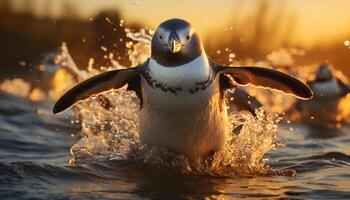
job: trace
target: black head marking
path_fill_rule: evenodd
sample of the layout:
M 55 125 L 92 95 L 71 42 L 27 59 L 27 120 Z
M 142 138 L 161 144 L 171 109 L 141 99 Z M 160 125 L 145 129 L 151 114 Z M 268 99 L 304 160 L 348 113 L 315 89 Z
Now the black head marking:
M 323 64 L 322 66 L 321 64 L 317 70 L 316 75 L 316 80 L 314 81 L 321 82 L 328 81 L 333 79 L 333 76 L 332 67 L 326 64 Z
M 196 58 L 202 54 L 203 48 L 201 41 L 198 34 L 195 31 L 191 24 L 184 20 L 178 19 L 170 19 L 160 24 L 153 36 L 152 43 L 152 50 L 151 57 L 157 61 L 160 64 L 167 67 L 174 67 L 188 63 Z

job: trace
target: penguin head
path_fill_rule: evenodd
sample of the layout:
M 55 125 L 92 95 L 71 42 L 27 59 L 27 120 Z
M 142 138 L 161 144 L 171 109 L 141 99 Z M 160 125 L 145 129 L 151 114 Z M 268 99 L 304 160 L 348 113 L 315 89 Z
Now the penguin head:
M 321 64 L 317 70 L 316 75 L 316 80 L 321 82 L 323 81 L 327 81 L 333 79 L 333 75 L 331 66 L 327 65 L 328 64 L 323 64 L 322 66 Z
M 163 66 L 168 67 L 174 67 L 182 65 L 190 62 L 201 55 L 204 50 L 199 36 L 191 24 L 184 20 L 173 18 L 165 21 L 159 25 L 157 29 L 152 38 L 151 50 L 152 52 L 150 56 Z

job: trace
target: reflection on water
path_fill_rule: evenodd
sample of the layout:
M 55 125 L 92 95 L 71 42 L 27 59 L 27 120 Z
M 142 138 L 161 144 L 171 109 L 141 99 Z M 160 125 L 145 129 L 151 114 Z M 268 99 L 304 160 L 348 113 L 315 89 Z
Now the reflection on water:
M 112 183 L 98 183 L 84 182 L 76 185 L 72 185 L 70 192 L 76 194 L 80 194 L 93 191 L 94 194 L 103 194 L 103 197 L 108 197 L 112 198 L 116 196 L 123 198 L 131 198 L 133 193 L 136 193 L 139 197 L 150 198 L 160 198 L 177 199 L 186 198 L 203 199 L 207 198 L 216 199 L 223 199 L 228 197 L 245 198 L 249 197 L 264 198 L 281 197 L 288 193 L 289 189 L 287 188 L 294 186 L 295 183 L 286 181 L 290 178 L 278 177 L 279 178 L 265 177 L 239 178 L 233 179 L 221 177 L 190 176 L 162 170 L 154 170 L 137 168 L 133 170 L 129 170 L 131 166 L 127 165 L 129 173 L 123 174 L 118 174 L 119 179 L 133 179 L 133 183 L 127 183 L 120 181 L 112 181 Z M 117 167 L 122 168 L 122 166 Z

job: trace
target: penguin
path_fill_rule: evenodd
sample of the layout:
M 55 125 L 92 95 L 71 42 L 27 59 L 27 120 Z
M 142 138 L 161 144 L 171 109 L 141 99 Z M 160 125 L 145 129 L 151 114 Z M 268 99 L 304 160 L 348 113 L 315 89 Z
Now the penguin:
M 333 123 L 341 119 L 338 117 L 341 112 L 339 105 L 340 101 L 344 97 L 350 92 L 350 88 L 342 78 L 335 75 L 334 70 L 330 65 L 326 64 L 321 64 L 317 69 L 315 73 L 316 77 L 314 80 L 307 82 L 308 86 L 311 88 L 314 93 L 314 97 L 311 101 L 305 102 L 298 101 L 295 107 L 302 115 L 305 121 L 314 122 L 325 126 L 325 122 L 329 122 Z
M 251 66 L 237 67 L 230 67 L 221 65 L 214 62 L 207 57 L 199 35 L 190 23 L 181 19 L 174 18 L 165 21 L 160 24 L 153 35 L 151 45 L 151 56 L 143 63 L 137 66 L 126 69 L 112 70 L 93 77 L 78 84 L 62 96 L 53 107 L 53 113 L 58 113 L 63 111 L 75 104 L 88 98 L 93 95 L 127 86 L 127 90 L 133 90 L 140 100 L 139 131 L 140 142 L 144 144 L 162 147 L 188 156 L 193 159 L 203 158 L 214 153 L 224 150 L 230 134 L 228 118 L 224 96 L 225 90 L 250 84 L 256 86 L 281 91 L 305 100 L 311 98 L 313 94 L 309 87 L 295 78 L 286 74 L 271 69 Z
M 323 64 L 318 67 L 318 68 L 316 72 L 316 76 L 315 80 L 308 82 L 309 87 L 312 88 L 315 93 L 315 99 L 318 97 L 341 97 L 345 95 L 350 92 L 350 87 L 345 83 L 346 81 L 341 79 L 340 77 L 335 76 L 333 68 L 327 64 Z

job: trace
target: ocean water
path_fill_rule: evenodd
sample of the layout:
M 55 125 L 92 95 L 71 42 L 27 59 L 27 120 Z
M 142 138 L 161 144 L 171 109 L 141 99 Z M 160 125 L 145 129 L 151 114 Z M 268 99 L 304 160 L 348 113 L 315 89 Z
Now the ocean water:
M 154 165 L 134 160 L 120 159 L 91 160 L 78 164 L 68 164 L 71 158 L 70 149 L 80 136 L 80 128 L 66 119 L 49 114 L 53 102 L 37 103 L 2 92 L 0 96 L 0 156 L 0 191 L 1 199 L 176 199 L 180 198 L 189 199 L 234 199 L 243 198 L 264 199 L 279 198 L 292 199 L 350 199 L 350 170 L 349 125 L 335 131 L 319 130 L 308 127 L 303 123 L 293 125 L 295 130 L 291 131 L 288 124 L 279 124 L 277 132 L 279 138 L 284 141 L 285 146 L 268 152 L 270 168 L 277 170 L 295 170 L 295 174 L 245 175 L 222 176 L 216 175 L 183 173 L 167 166 Z M 38 115 L 38 108 L 42 109 Z
M 237 199 L 241 198 L 262 199 L 350 199 L 350 125 L 345 122 L 337 124 L 332 128 L 301 120 L 288 120 L 289 116 L 275 115 L 276 111 L 281 112 L 291 106 L 294 100 L 277 93 L 249 89 L 258 96 L 265 106 L 264 110 L 256 110 L 256 117 L 247 112 L 230 112 L 230 128 L 234 130 L 239 127 L 239 133 L 234 131 L 225 151 L 202 160 L 194 161 L 165 149 L 140 144 L 137 137 L 138 101 L 134 94 L 123 89 L 92 98 L 59 115 L 53 115 L 51 111 L 55 100 L 66 90 L 77 82 L 105 70 L 123 67 L 109 55 L 114 64 L 109 68 L 93 69 L 89 66 L 87 71 L 79 71 L 69 53 L 68 48 L 64 44 L 58 53 L 47 55 L 54 58 L 56 64 L 44 63 L 46 70 L 43 75 L 47 83 L 42 79 L 42 84 L 51 87 L 31 89 L 33 85 L 20 79 L 6 80 L 0 84 L 0 199 Z M 129 57 L 133 64 L 144 59 L 149 53 L 149 36 L 144 32 L 128 34 L 136 42 L 128 44 L 130 49 Z M 305 72 L 299 71 L 300 78 Z M 312 119 L 317 122 L 317 115 Z M 277 100 L 269 103 L 269 99 Z M 64 72 L 65 67 L 69 72 Z

